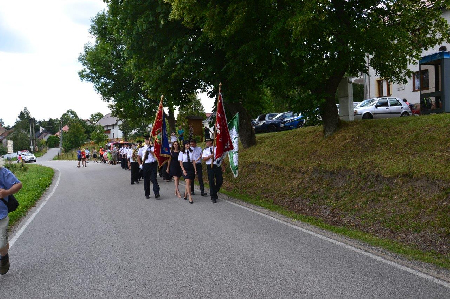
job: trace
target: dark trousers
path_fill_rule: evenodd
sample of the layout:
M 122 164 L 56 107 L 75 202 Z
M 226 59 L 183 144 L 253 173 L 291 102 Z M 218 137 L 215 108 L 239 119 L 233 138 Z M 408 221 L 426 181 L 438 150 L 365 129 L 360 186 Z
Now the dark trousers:
M 197 178 L 199 182 L 201 193 L 204 193 L 204 185 L 203 178 L 202 165 L 203 164 L 199 163 L 197 165 L 196 163 L 197 177 Z M 191 192 L 194 192 L 194 180 L 191 180 Z
M 207 165 L 208 177 L 210 187 L 210 191 L 211 199 L 217 199 L 217 194 L 222 186 L 223 180 L 222 168 L 217 166 L 213 164 L 211 168 L 211 165 Z
M 143 164 L 144 187 L 145 195 L 146 196 L 150 196 L 150 181 L 153 185 L 153 191 L 155 195 L 159 195 L 159 191 L 160 189 L 157 181 L 157 177 L 158 167 L 157 162 L 152 162 L 154 163 L 147 163 Z
M 131 170 L 131 183 L 138 182 L 139 178 L 139 163 L 137 162 L 130 162 Z

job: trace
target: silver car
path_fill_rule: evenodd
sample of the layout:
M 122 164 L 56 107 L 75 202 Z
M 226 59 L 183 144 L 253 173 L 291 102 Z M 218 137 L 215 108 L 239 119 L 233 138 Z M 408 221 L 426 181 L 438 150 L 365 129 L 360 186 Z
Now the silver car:
M 412 113 L 410 107 L 404 102 L 401 99 L 393 97 L 383 97 L 379 98 L 374 98 L 365 100 L 355 107 L 354 112 L 354 120 L 363 119 L 376 119 L 398 117 L 410 116 Z
M 25 162 L 36 162 L 36 157 L 31 153 L 25 153 L 23 154 L 22 155 L 22 160 Z

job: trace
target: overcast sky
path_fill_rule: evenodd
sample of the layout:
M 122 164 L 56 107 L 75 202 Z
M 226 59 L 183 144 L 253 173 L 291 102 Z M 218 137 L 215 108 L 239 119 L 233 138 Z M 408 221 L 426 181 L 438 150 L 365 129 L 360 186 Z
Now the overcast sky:
M 88 82 L 81 82 L 77 72 L 83 68 L 78 61 L 78 56 L 83 52 L 83 48 L 86 43 L 93 40 L 88 31 L 90 26 L 91 19 L 107 6 L 100 0 L 0 0 L 0 117 L 7 126 L 13 126 L 20 112 L 26 107 L 36 120 L 47 120 L 51 118 L 60 118 L 63 113 L 70 109 L 74 110 L 80 118 L 88 119 L 91 114 L 99 112 L 105 114 L 110 112 L 107 105 L 95 91 L 92 84 Z M 202 97 L 202 101 L 206 112 L 211 112 L 212 102 Z

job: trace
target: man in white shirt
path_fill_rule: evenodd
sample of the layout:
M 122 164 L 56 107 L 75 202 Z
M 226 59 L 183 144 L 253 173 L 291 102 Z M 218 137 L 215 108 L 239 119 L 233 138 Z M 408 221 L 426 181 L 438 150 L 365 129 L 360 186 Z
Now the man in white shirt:
M 138 159 L 140 167 L 143 171 L 144 181 L 144 188 L 146 200 L 150 198 L 150 181 L 153 185 L 153 191 L 157 200 L 160 196 L 159 192 L 160 190 L 157 180 L 157 176 L 158 166 L 154 152 L 154 147 L 151 146 L 150 141 L 150 136 L 145 134 L 145 146 L 140 149 L 138 155 Z
M 223 180 L 223 172 L 222 168 L 214 163 L 214 158 L 216 150 L 216 147 L 213 147 L 212 139 L 205 139 L 206 144 L 206 148 L 204 149 L 202 154 L 202 158 L 205 162 L 207 166 L 208 177 L 210 188 L 211 202 L 216 203 L 218 198 L 217 194 L 222 186 Z
M 199 182 L 201 193 L 202 196 L 206 196 L 208 194 L 204 192 L 203 171 L 202 173 L 202 149 L 201 147 L 197 147 L 196 141 L 197 140 L 193 139 L 190 142 L 190 146 L 193 150 L 194 163 L 196 164 L 196 175 Z M 191 180 L 191 194 L 194 195 L 194 180 Z

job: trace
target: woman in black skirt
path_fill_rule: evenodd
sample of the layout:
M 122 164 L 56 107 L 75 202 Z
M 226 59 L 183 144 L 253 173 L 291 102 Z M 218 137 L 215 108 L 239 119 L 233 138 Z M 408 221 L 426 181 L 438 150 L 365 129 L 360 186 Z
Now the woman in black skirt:
M 169 159 L 166 171 L 171 175 L 169 176 L 173 176 L 175 180 L 175 195 L 181 198 L 181 194 L 180 194 L 178 186 L 179 186 L 179 180 L 182 175 L 182 171 L 181 166 L 178 160 L 178 159 L 180 152 L 180 147 L 178 141 L 174 141 L 172 145 L 171 150 L 171 155 Z
M 193 164 L 193 151 L 190 147 L 189 141 L 187 139 L 184 144 L 184 148 L 182 152 L 180 152 L 178 160 L 179 160 L 180 164 L 185 180 L 185 191 L 184 198 L 186 201 L 189 196 L 189 203 L 193 205 L 193 201 L 191 195 L 190 185 L 191 180 L 194 180 L 196 172 L 195 168 L 195 164 Z

